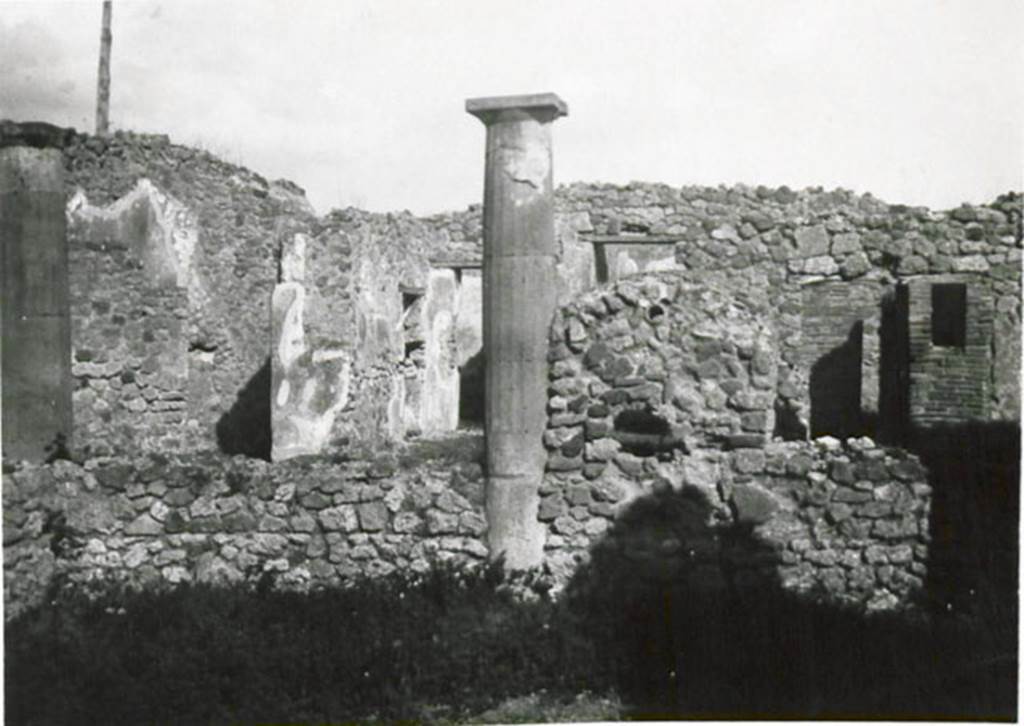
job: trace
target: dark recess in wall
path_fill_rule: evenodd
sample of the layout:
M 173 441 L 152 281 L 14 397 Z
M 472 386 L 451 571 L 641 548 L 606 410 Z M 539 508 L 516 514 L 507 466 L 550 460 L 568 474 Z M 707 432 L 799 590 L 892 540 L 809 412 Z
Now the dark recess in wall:
M 932 344 L 936 346 L 963 348 L 966 343 L 967 285 L 960 283 L 947 283 L 931 285 L 931 301 L 932 313 L 931 318 Z
M 878 421 L 868 423 L 867 434 L 886 444 L 902 445 L 907 437 L 909 426 L 909 384 L 910 380 L 909 369 L 910 360 L 909 341 L 909 292 L 905 285 L 899 284 L 883 297 L 881 310 L 879 376 Z
M 483 426 L 484 420 L 485 377 L 484 354 L 482 349 L 471 357 L 460 369 L 459 414 L 459 428 L 478 428 Z
M 268 356 L 264 363 L 240 391 L 234 404 L 219 420 L 216 426 L 216 433 L 219 450 L 227 454 L 240 454 L 269 461 L 271 453 L 271 410 L 270 403 L 271 375 L 270 360 Z
M 620 442 L 623 451 L 639 456 L 653 456 L 677 450 L 686 450 L 685 444 L 681 436 L 674 436 L 668 422 L 648 409 L 625 409 L 614 417 L 614 429 L 610 437 Z

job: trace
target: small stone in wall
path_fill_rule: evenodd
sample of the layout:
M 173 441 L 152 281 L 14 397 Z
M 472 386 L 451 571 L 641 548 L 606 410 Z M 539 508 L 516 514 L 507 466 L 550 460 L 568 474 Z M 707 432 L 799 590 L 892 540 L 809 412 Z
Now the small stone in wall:
M 252 536 L 251 543 L 251 549 L 254 554 L 261 555 L 278 556 L 283 553 L 287 546 L 288 540 L 285 535 L 268 533 L 258 533 Z
M 162 524 L 147 513 L 140 515 L 125 527 L 125 534 L 131 536 L 155 536 L 163 533 L 164 529 Z
M 539 504 L 538 519 L 543 522 L 550 522 L 568 513 L 568 507 L 563 497 L 559 494 L 555 494 L 543 498 Z
M 545 430 L 543 436 L 543 441 L 546 447 L 550 449 L 555 449 L 559 448 L 577 434 L 577 429 L 569 427 L 563 427 L 559 428 L 550 428 Z
M 456 515 L 433 510 L 426 512 L 427 529 L 432 534 L 455 534 L 458 530 L 458 519 Z
M 567 496 L 569 503 L 575 506 L 582 505 L 589 505 L 591 497 L 590 486 L 583 484 L 569 486 Z
M 726 437 L 727 448 L 731 450 L 751 448 L 763 448 L 766 444 L 764 434 L 758 433 L 741 433 L 737 434 L 731 434 Z
M 349 505 L 340 505 L 334 507 L 326 508 L 319 512 L 319 518 L 322 526 L 325 531 L 338 531 L 353 532 L 358 528 L 358 524 L 356 514 L 354 508 Z
M 575 519 L 569 516 L 561 516 L 556 519 L 553 525 L 554 531 L 560 534 L 568 536 L 574 535 L 580 533 L 583 529 L 583 525 Z
M 871 264 L 866 255 L 862 252 L 855 252 L 844 260 L 839 269 L 840 273 L 844 280 L 851 280 L 864 274 L 871 268 Z
M 841 503 L 831 504 L 827 509 L 827 515 L 830 522 L 834 523 L 838 523 L 849 518 L 853 514 L 853 510 L 850 505 Z
M 457 513 L 471 509 L 472 507 L 468 500 L 460 494 L 449 489 L 446 489 L 438 495 L 436 502 L 437 506 L 443 511 L 451 513 Z
M 260 518 L 258 525 L 258 530 L 266 532 L 280 532 L 286 530 L 288 526 L 287 522 L 283 518 L 267 514 Z
M 591 480 L 596 479 L 601 476 L 604 472 L 606 465 L 604 462 L 589 462 L 584 465 L 583 470 L 583 474 L 586 479 Z
M 588 337 L 587 331 L 581 322 L 576 318 L 571 318 L 566 329 L 567 339 L 570 349 L 577 352 L 582 352 L 584 345 Z
M 399 512 L 395 517 L 393 521 L 393 528 L 395 532 L 404 534 L 416 532 L 421 526 L 423 522 L 419 515 L 414 512 Z
M 816 226 L 798 228 L 794 233 L 796 248 L 793 256 L 797 258 L 807 258 L 827 255 L 829 251 L 830 241 L 828 233 L 823 225 L 814 225 Z
M 570 471 L 579 469 L 583 467 L 583 461 L 582 457 L 566 457 L 560 454 L 555 454 L 548 458 L 547 467 L 548 471 Z
M 737 484 L 732 487 L 732 496 L 731 501 L 734 507 L 737 521 L 747 524 L 758 524 L 769 520 L 774 513 L 778 509 L 778 505 L 769 494 L 757 488 L 747 485 Z
M 974 256 L 959 257 L 952 259 L 953 272 L 988 272 L 990 269 L 990 265 L 983 255 L 972 255 Z
M 586 461 L 608 461 L 615 457 L 621 447 L 620 442 L 609 438 L 603 438 L 586 444 L 586 449 L 584 457 Z
M 838 234 L 834 236 L 832 240 L 831 251 L 833 255 L 839 256 L 862 251 L 859 233 L 853 232 L 850 233 Z
M 624 452 L 616 455 L 614 459 L 615 463 L 622 472 L 630 476 L 641 476 L 644 472 L 644 460 L 638 456 Z
M 487 531 L 487 525 L 485 517 L 477 512 L 467 511 L 459 515 L 459 531 L 462 533 L 478 536 Z
M 600 518 L 598 519 L 591 519 L 586 522 L 584 526 L 584 530 L 586 534 L 592 537 L 596 537 L 605 533 L 608 529 L 610 525 L 607 519 Z
M 765 466 L 765 456 L 762 450 L 755 449 L 739 449 L 733 456 L 733 466 L 736 471 L 742 473 L 755 473 L 763 471 Z

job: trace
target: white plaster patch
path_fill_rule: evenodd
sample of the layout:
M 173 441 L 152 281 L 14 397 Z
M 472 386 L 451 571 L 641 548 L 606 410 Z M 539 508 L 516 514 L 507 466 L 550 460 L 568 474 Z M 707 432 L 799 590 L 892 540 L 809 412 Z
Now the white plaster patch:
M 305 281 L 306 257 L 306 252 L 308 241 L 307 235 L 297 232 L 293 237 L 291 243 L 286 245 L 282 251 L 281 268 L 281 282 L 301 282 Z
M 345 357 L 349 353 L 344 349 L 320 349 L 322 350 L 317 350 L 312 353 L 312 360 L 314 364 L 316 364 Z
M 317 387 L 317 380 L 314 378 L 310 378 L 304 383 L 301 398 L 302 405 L 307 408 L 308 408 L 316 393 Z
M 453 269 L 435 269 L 429 272 L 424 308 L 425 328 L 429 333 L 425 339 L 423 381 L 419 419 L 423 430 L 427 432 L 447 431 L 454 430 L 458 424 L 459 376 L 456 360 L 458 354 L 455 340 L 458 290 Z
M 639 269 L 638 265 L 626 251 L 620 251 L 616 260 L 616 267 L 617 277 L 623 277 L 637 273 Z
M 278 357 L 285 370 L 289 369 L 294 363 L 306 350 L 304 331 L 303 315 L 305 296 L 305 289 L 299 283 L 283 283 L 276 288 L 274 294 L 275 298 L 289 291 L 293 291 L 293 297 L 283 317 L 278 345 Z
M 506 148 L 504 168 L 509 177 L 515 181 L 526 183 L 538 190 L 542 190 L 550 169 L 550 150 L 548 146 L 534 143 L 530 143 L 524 148 Z
M 146 203 L 150 214 L 146 244 L 165 259 L 172 261 L 176 286 L 187 290 L 190 305 L 194 308 L 203 304 L 206 296 L 192 263 L 199 234 L 198 218 L 190 209 L 178 200 L 160 190 L 151 180 L 143 178 L 139 180 L 130 192 L 106 206 L 92 206 L 81 187 L 77 189 L 66 206 L 66 215 L 69 225 L 84 222 L 104 221 L 115 222 L 124 215 L 130 214 L 138 203 Z
M 651 272 L 673 270 L 677 268 L 678 266 L 674 257 L 666 257 L 648 261 L 644 266 L 644 271 Z
M 283 406 L 287 404 L 290 393 L 290 384 L 288 380 L 284 380 L 279 387 L 276 399 L 277 406 Z
M 312 412 L 308 409 L 309 398 L 311 398 L 310 389 L 315 393 L 316 385 L 315 379 L 310 379 L 303 388 L 303 404 L 301 410 L 288 414 L 286 418 L 294 435 L 291 442 L 280 442 L 275 439 L 274 460 L 280 460 L 307 453 L 319 453 L 327 442 L 336 417 L 348 402 L 351 376 L 351 361 L 346 361 L 331 387 L 334 394 L 334 401 L 328 409 L 319 415 Z

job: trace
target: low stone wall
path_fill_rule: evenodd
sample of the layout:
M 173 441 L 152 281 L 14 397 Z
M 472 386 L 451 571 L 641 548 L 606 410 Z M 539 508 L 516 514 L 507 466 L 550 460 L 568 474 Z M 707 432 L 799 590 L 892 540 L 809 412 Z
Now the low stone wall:
M 402 465 L 393 458 L 354 462 L 296 461 L 273 465 L 257 460 L 149 455 L 80 465 L 65 460 L 42 466 L 23 465 L 3 475 L 5 609 L 8 619 L 39 600 L 56 574 L 80 581 L 101 577 L 122 578 L 143 584 L 165 581 L 236 582 L 273 573 L 281 585 L 293 587 L 339 582 L 360 574 L 379 576 L 398 569 L 425 570 L 434 559 L 475 562 L 485 558 L 482 473 L 479 464 L 444 461 Z
M 899 449 L 886 449 L 865 438 L 841 442 L 826 437 L 812 442 L 773 442 L 764 447 L 719 451 L 708 450 L 664 460 L 654 457 L 619 457 L 596 478 L 579 471 L 547 473 L 538 516 L 547 524 L 546 558 L 552 571 L 564 581 L 577 577 L 580 567 L 592 562 L 598 579 L 614 580 L 609 570 L 627 570 L 630 578 L 680 581 L 700 592 L 766 587 L 801 593 L 815 600 L 850 604 L 872 610 L 906 607 L 922 593 L 928 562 L 930 487 L 918 458 Z

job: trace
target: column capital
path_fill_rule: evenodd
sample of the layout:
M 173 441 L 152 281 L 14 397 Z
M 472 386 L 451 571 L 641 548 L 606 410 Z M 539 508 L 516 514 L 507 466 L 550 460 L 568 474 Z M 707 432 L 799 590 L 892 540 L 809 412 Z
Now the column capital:
M 474 98 L 465 100 L 466 113 L 476 116 L 486 125 L 500 121 L 519 120 L 525 117 L 532 117 L 542 121 L 549 121 L 568 114 L 568 107 L 565 101 L 553 93 L 532 94 Z

